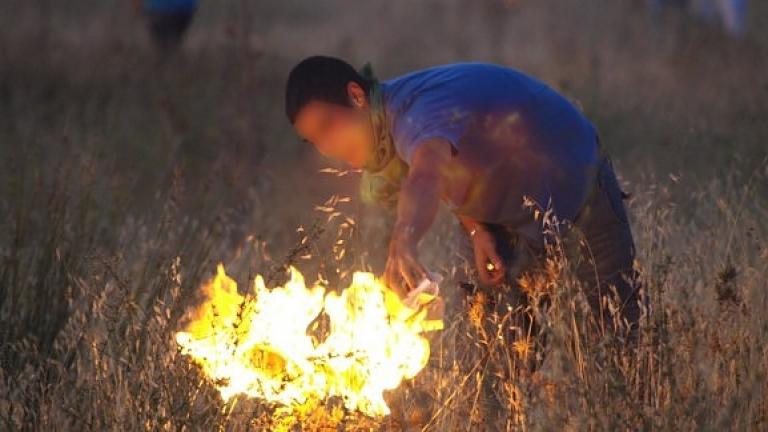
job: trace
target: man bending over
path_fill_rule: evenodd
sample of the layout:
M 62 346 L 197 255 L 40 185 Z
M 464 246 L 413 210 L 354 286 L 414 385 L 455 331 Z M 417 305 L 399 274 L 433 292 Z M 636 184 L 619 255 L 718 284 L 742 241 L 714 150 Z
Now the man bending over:
M 595 128 L 566 98 L 536 79 L 512 69 L 490 64 L 470 63 L 446 65 L 418 71 L 379 83 L 368 68 L 362 73 L 338 58 L 315 56 L 303 60 L 290 71 L 286 92 L 286 114 L 300 136 L 324 155 L 364 170 L 360 190 L 365 199 L 397 207 L 397 212 L 384 277 L 390 287 L 404 294 L 428 275 L 418 258 L 417 245 L 434 221 L 440 201 L 455 213 L 472 240 L 477 271 L 484 284 L 515 283 L 521 275 L 543 263 L 545 240 L 541 218 L 536 217 L 529 204 L 548 210 L 560 221 L 569 221 L 584 237 L 576 273 L 586 289 L 591 306 L 599 313 L 601 296 L 617 291 L 623 317 L 634 326 L 639 316 L 633 273 L 634 247 L 620 189 L 609 160 L 601 150 Z

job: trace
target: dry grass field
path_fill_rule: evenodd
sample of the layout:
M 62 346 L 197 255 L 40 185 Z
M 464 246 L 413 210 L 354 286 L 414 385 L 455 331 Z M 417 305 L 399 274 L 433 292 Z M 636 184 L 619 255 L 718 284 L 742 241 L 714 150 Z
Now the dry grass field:
M 170 59 L 158 58 L 129 2 L 81 0 L 71 2 L 0 0 L 0 430 L 546 430 L 768 430 L 768 33 L 768 5 L 751 1 L 750 34 L 738 41 L 676 12 L 653 24 L 638 1 L 620 0 L 443 0 L 368 2 L 282 0 L 203 2 L 182 52 Z M 561 251 L 553 248 L 548 279 L 534 284 L 549 295 L 548 306 L 518 307 L 479 294 L 465 295 L 459 285 L 474 282 L 457 223 L 444 213 L 420 249 L 426 265 L 447 277 L 442 287 L 448 304 L 445 330 L 432 336 L 432 357 L 424 371 L 387 396 L 393 415 L 377 419 L 342 410 L 333 400 L 291 415 L 255 399 L 223 403 L 214 387 L 179 350 L 174 340 L 187 310 L 199 300 L 198 290 L 222 262 L 243 287 L 258 273 L 270 275 L 276 284 L 286 263 L 343 288 L 354 270 L 382 271 L 390 216 L 365 207 L 356 198 L 356 174 L 336 176 L 318 172 L 332 165 L 295 137 L 283 114 L 283 85 L 287 71 L 301 57 L 317 53 L 340 55 L 359 65 L 371 60 L 383 78 L 428 65 L 466 60 L 496 61 L 537 75 L 578 103 L 597 126 L 627 191 L 644 293 L 645 315 L 635 343 L 628 343 L 619 332 L 598 331 Z M 333 196 L 354 198 L 333 206 L 354 225 L 314 209 Z M 537 326 L 528 330 L 522 316 L 535 316 Z

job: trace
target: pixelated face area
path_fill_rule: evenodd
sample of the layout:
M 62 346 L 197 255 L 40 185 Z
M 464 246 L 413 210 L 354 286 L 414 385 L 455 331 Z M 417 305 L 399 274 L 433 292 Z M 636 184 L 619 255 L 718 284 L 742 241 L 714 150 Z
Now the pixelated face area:
M 355 168 L 363 168 L 367 162 L 372 148 L 372 136 L 369 115 L 367 107 L 346 106 L 315 100 L 306 104 L 299 112 L 294 123 L 294 127 L 302 138 L 313 145 L 320 153 L 329 158 L 343 162 Z

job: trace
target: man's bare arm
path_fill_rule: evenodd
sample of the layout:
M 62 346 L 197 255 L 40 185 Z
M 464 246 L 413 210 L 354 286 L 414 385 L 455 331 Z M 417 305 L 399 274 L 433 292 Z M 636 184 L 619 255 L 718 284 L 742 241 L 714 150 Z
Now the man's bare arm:
M 447 141 L 437 139 L 424 142 L 414 153 L 408 176 L 401 188 L 398 204 L 396 224 L 394 228 L 393 237 L 400 236 L 405 236 L 402 240 L 418 242 L 428 230 L 434 219 L 437 211 L 442 190 L 441 173 L 451 156 L 450 145 Z
M 431 226 L 435 218 L 444 186 L 444 174 L 452 156 L 450 143 L 443 139 L 434 139 L 423 142 L 414 152 L 409 170 L 409 175 L 402 185 L 398 201 L 397 218 L 390 241 L 389 255 L 385 276 L 389 286 L 404 292 L 409 288 L 414 288 L 426 275 L 425 269 L 420 264 L 417 257 L 417 245 Z

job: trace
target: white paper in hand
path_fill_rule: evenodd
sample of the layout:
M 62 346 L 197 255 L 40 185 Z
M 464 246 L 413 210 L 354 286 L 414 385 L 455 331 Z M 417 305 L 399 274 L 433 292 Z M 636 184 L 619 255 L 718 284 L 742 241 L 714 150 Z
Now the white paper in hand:
M 442 282 L 442 276 L 435 273 L 430 273 L 428 277 L 424 278 L 415 289 L 411 290 L 406 297 L 403 302 L 408 307 L 415 310 L 430 303 L 439 297 L 439 283 Z

